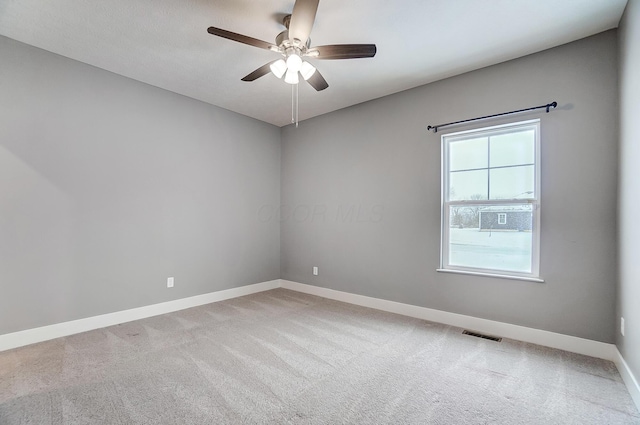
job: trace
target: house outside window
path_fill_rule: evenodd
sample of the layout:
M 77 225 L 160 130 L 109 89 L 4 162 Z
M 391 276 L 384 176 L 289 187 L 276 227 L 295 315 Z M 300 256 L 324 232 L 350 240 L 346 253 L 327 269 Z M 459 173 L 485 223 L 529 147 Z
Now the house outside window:
M 516 123 L 442 135 L 442 218 L 441 263 L 439 271 L 446 271 L 539 280 L 540 166 L 540 124 L 538 119 Z

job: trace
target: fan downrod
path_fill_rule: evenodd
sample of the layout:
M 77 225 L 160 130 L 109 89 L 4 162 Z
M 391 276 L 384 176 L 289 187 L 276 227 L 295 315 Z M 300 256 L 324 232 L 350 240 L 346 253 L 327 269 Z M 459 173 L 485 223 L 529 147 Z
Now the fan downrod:
M 282 51 L 286 51 L 288 47 L 294 46 L 299 48 L 305 50 L 309 48 L 311 44 L 311 40 L 309 37 L 306 42 L 307 43 L 302 43 L 296 40 L 295 44 L 290 42 L 289 35 L 289 27 L 291 18 L 291 14 L 284 16 L 282 22 L 286 29 L 277 35 L 275 39 L 275 45 L 282 49 Z
M 288 30 L 289 28 L 291 18 L 291 14 L 287 14 L 289 15 L 284 16 L 282 22 L 286 29 Z

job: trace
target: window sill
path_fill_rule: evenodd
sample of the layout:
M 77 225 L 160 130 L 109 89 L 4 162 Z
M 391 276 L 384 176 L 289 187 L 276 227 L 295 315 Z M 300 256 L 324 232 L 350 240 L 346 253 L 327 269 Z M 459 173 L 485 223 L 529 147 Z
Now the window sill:
M 440 272 L 459 274 L 472 275 L 476 276 L 498 278 L 516 280 L 524 281 L 528 281 L 540 283 L 546 282 L 542 278 L 533 277 L 517 276 L 487 273 L 468 271 L 463 270 L 443 269 L 440 268 L 435 271 Z

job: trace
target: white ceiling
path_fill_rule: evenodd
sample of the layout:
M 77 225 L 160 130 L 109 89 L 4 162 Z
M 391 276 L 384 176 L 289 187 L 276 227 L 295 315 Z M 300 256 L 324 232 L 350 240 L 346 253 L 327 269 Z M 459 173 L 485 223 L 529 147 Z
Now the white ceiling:
M 279 56 L 275 53 L 210 35 L 205 31 L 211 25 L 273 43 L 276 35 L 285 28 L 280 23 L 283 16 L 291 12 L 295 0 L 0 0 L 0 34 L 37 47 L 279 126 L 287 125 L 291 118 L 291 87 L 270 74 L 250 83 L 239 81 L 250 72 Z M 458 74 L 542 50 L 617 27 L 627 0 L 352 0 L 321 0 L 311 36 L 312 45 L 360 43 L 376 43 L 378 52 L 375 58 L 331 61 L 310 60 L 322 73 L 329 84 L 328 89 L 318 93 L 306 84 L 300 84 L 300 120 L 305 119 Z

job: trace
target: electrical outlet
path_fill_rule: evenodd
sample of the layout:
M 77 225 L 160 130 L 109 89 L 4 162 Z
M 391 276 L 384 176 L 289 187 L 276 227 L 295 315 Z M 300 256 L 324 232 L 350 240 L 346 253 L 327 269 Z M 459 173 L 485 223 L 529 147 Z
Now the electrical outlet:
M 174 287 L 174 277 L 171 277 L 167 278 L 167 288 L 171 288 Z
M 623 317 L 621 317 L 621 324 L 620 331 L 622 336 L 625 336 L 625 321 Z
M 314 266 L 313 269 L 313 275 L 316 276 L 318 275 L 318 267 Z

